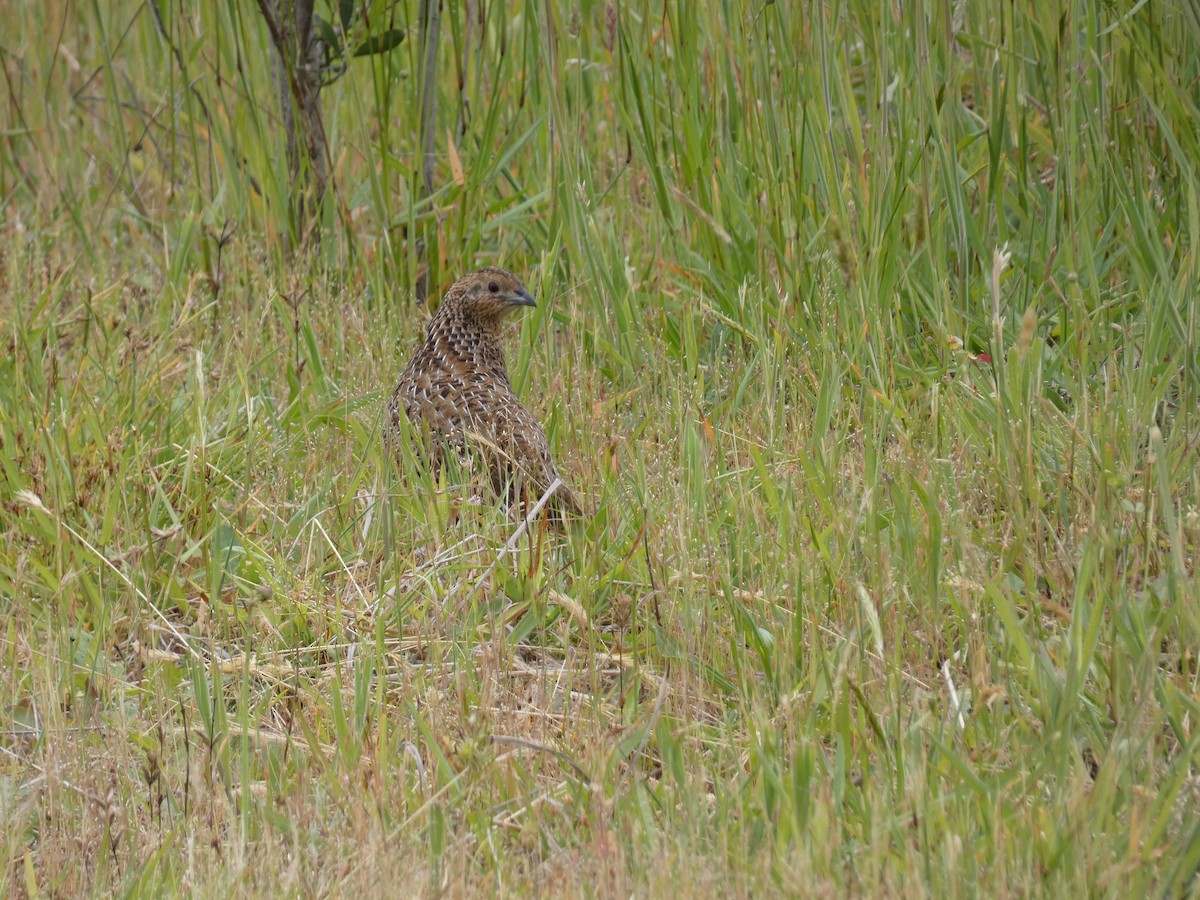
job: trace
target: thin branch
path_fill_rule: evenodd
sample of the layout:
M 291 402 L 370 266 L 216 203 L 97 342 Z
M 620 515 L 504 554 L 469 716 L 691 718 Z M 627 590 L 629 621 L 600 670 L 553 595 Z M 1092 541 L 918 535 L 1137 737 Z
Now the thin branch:
M 584 784 L 590 787 L 592 783 L 590 776 L 577 762 L 564 752 L 552 747 L 522 738 L 492 734 L 489 739 L 494 743 L 526 748 L 549 754 L 570 766 L 576 773 Z
M 437 111 L 436 79 L 440 21 L 441 0 L 422 0 L 420 21 L 422 68 L 420 124 L 420 138 L 423 156 L 422 165 L 422 190 L 418 198 L 418 204 L 432 196 L 434 188 L 433 182 L 435 138 Z M 426 241 L 422 238 L 417 238 L 418 276 L 415 289 L 417 303 L 423 303 L 428 296 L 432 267 L 420 265 L 426 260 Z

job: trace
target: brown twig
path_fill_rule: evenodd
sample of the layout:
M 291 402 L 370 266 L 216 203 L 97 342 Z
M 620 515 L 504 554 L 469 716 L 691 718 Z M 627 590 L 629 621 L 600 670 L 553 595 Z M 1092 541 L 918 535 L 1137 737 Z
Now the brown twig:
M 523 738 L 492 734 L 489 739 L 494 743 L 520 747 L 538 751 L 551 755 L 568 765 L 579 777 L 584 784 L 590 787 L 592 780 L 584 768 L 564 752 L 552 747 Z

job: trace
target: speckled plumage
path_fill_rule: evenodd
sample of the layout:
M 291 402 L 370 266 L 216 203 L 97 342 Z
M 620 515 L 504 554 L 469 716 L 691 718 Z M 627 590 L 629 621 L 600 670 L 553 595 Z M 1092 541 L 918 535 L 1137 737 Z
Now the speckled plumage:
M 400 414 L 404 412 L 434 473 L 438 472 L 447 446 L 458 453 L 472 447 L 485 463 L 494 491 L 532 506 L 558 477 L 546 436 L 535 416 L 515 396 L 507 373 L 502 344 L 502 326 L 507 315 L 524 306 L 536 305 L 517 277 L 500 268 L 483 268 L 460 278 L 445 295 L 436 314 L 427 325 L 423 343 L 406 366 L 389 404 L 391 434 L 401 430 Z M 555 517 L 580 514 L 580 504 L 564 484 L 550 501 Z

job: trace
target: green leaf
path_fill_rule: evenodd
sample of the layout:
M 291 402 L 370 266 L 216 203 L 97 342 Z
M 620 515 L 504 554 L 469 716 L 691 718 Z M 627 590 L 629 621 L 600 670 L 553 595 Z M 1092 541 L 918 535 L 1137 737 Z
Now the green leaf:
M 352 52 L 352 56 L 361 57 L 386 53 L 391 51 L 404 40 L 405 32 L 400 29 L 387 29 L 386 31 L 370 36 L 358 45 Z

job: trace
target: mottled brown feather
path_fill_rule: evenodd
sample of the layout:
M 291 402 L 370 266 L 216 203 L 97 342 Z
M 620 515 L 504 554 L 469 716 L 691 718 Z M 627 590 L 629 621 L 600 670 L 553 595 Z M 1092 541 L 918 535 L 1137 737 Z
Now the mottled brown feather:
M 483 268 L 460 278 L 450 289 L 427 326 L 423 342 L 406 367 L 389 404 L 391 437 L 401 429 L 400 413 L 404 413 L 432 470 L 438 473 L 447 448 L 459 453 L 472 449 L 486 465 L 493 491 L 530 508 L 559 476 L 551 455 L 548 440 L 538 421 L 513 393 L 505 364 L 501 331 L 507 314 L 535 303 L 516 276 L 500 268 Z M 556 519 L 582 512 L 575 495 L 563 484 L 551 499 L 551 509 Z

